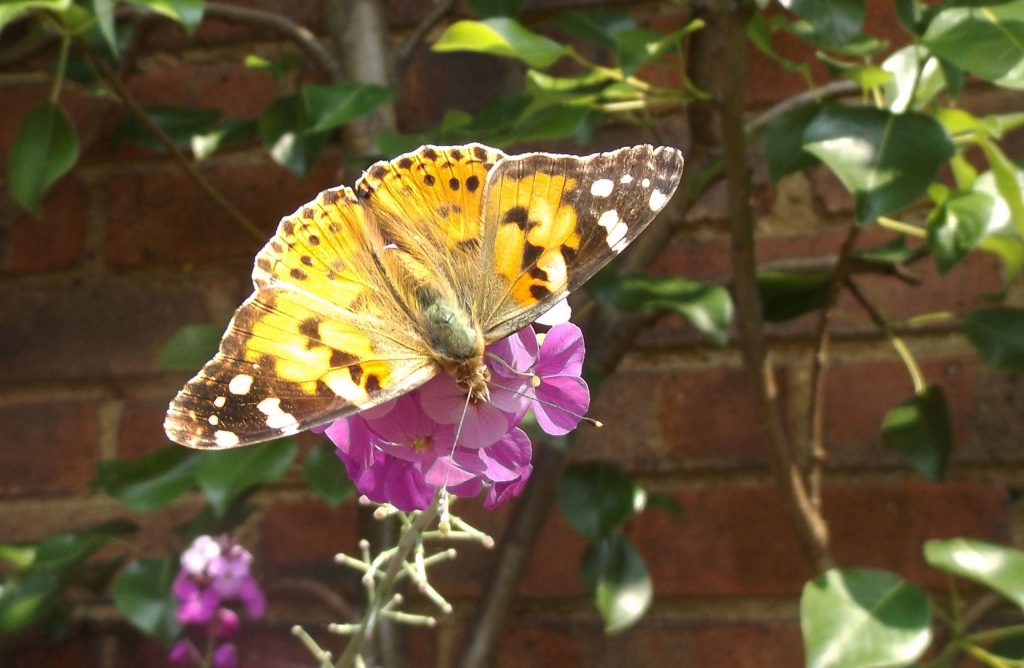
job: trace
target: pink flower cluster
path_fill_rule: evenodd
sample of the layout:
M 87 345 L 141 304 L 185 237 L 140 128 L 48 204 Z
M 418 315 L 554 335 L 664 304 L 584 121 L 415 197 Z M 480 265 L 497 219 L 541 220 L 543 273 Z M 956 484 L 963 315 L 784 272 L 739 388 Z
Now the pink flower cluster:
M 584 353 L 583 333 L 572 323 L 556 325 L 540 340 L 531 325 L 488 347 L 485 362 L 491 371 L 490 401 L 466 403 L 466 392 L 448 374 L 441 374 L 417 390 L 361 414 L 334 422 L 326 430 L 358 491 L 377 503 L 388 503 L 404 511 L 427 508 L 441 486 L 460 497 L 476 496 L 486 489 L 485 507 L 494 508 L 520 493 L 531 472 L 532 442 L 518 426 L 531 407 L 540 428 L 550 435 L 563 435 L 574 429 L 589 406 L 589 390 L 581 375 Z
M 265 610 L 265 599 L 262 591 L 250 572 L 252 557 L 250 553 L 227 536 L 213 537 L 201 534 L 181 556 L 181 568 L 172 586 L 172 591 L 178 601 L 177 618 L 186 627 L 193 627 L 195 634 L 205 639 L 197 645 L 214 648 L 208 660 L 203 658 L 195 642 L 188 638 L 182 638 L 173 645 L 170 654 L 171 663 L 189 665 L 211 665 L 215 668 L 232 668 L 237 665 L 237 653 L 234 645 L 228 640 L 239 630 L 241 620 L 229 604 L 242 604 L 250 618 L 259 618 Z M 212 644 L 204 641 L 211 637 L 215 640 Z

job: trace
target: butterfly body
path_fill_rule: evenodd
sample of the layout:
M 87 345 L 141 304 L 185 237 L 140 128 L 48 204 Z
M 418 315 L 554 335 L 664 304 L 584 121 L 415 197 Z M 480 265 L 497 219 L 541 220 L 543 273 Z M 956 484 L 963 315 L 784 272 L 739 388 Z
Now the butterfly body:
M 428 146 L 370 167 L 355 186 L 330 189 L 282 220 L 274 237 L 257 256 L 253 273 L 254 292 L 236 311 L 216 355 L 179 393 L 170 406 L 164 428 L 172 440 L 195 448 L 222 448 L 250 444 L 316 426 L 386 402 L 418 387 L 439 373 L 449 373 L 474 401 L 488 401 L 489 370 L 484 363 L 485 346 L 509 335 L 535 320 L 623 250 L 666 204 L 679 182 L 684 159 L 676 149 L 643 145 L 583 157 L 540 153 L 511 156 L 479 144 L 447 147 Z

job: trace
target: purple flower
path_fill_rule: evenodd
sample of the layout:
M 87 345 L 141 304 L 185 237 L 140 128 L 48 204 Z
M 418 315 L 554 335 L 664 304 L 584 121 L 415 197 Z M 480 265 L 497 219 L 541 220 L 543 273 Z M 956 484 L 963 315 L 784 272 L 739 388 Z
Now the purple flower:
M 181 568 L 172 585 L 172 592 L 178 601 L 177 618 L 185 627 L 193 627 L 193 635 L 203 638 L 213 637 L 223 641 L 237 633 L 240 623 L 237 613 L 228 605 L 241 604 L 252 619 L 261 616 L 265 608 L 265 599 L 262 591 L 250 572 L 252 557 L 250 553 L 227 536 L 213 537 L 205 535 L 196 538 L 181 556 Z M 197 646 L 210 647 L 209 643 L 202 640 L 196 644 L 191 638 L 182 638 L 171 648 L 170 656 L 171 662 L 192 665 L 204 662 Z M 234 646 L 222 642 L 209 657 L 214 667 L 229 668 L 238 664 Z
M 574 325 L 558 325 L 549 332 L 542 345 L 531 326 L 489 346 L 485 361 L 491 373 L 488 401 L 467 401 L 467 392 L 448 375 L 439 375 L 420 388 L 385 404 L 331 424 L 326 430 L 358 491 L 374 502 L 391 504 L 403 511 L 426 508 L 441 487 L 459 496 L 475 496 L 486 490 L 485 507 L 494 508 L 520 493 L 531 472 L 532 448 L 528 436 L 516 426 L 532 406 L 544 431 L 553 434 L 566 434 L 578 424 L 579 417 L 562 415 L 559 408 L 582 414 L 589 404 L 589 391 L 580 376 L 583 356 L 583 337 Z

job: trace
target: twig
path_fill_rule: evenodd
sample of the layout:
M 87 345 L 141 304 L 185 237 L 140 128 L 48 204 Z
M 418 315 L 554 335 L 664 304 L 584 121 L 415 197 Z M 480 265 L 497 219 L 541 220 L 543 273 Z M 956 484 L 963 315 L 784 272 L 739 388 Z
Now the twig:
M 811 391 L 808 404 L 809 439 L 806 447 L 801 453 L 804 482 L 812 505 L 817 512 L 821 513 L 821 470 L 825 455 L 823 439 L 824 427 L 825 370 L 827 366 L 830 340 L 830 328 L 841 287 L 849 269 L 850 259 L 861 229 L 854 223 L 850 227 L 838 254 L 828 285 L 825 299 L 817 325 L 810 380 Z
M 766 349 L 763 327 L 762 307 L 756 281 L 756 254 L 753 213 L 750 206 L 751 188 L 743 120 L 746 76 L 745 59 L 745 16 L 727 0 L 719 0 L 712 5 L 709 29 L 700 33 L 717 42 L 717 58 L 713 59 L 718 74 L 713 80 L 719 105 L 720 136 L 723 143 L 730 218 L 732 222 L 733 293 L 736 307 L 741 355 L 755 394 L 760 421 L 771 445 L 773 467 L 805 548 L 815 567 L 823 571 L 834 563 L 829 550 L 827 525 L 810 501 L 784 429 Z
M 330 51 L 323 46 L 312 31 L 281 14 L 208 0 L 205 5 L 205 16 L 214 17 L 268 27 L 288 37 L 298 43 L 328 76 L 334 82 L 343 80 L 344 76 L 340 63 Z
M 130 93 L 108 66 L 99 59 L 95 58 L 88 46 L 80 42 L 84 50 L 85 57 L 122 102 L 165 147 L 190 179 L 220 208 L 227 214 L 230 219 L 254 238 L 261 241 L 266 239 L 267 233 L 258 227 L 204 178 L 198 171 L 192 161 L 183 154 L 171 137 L 151 119 L 144 109 Z
M 881 314 L 853 281 L 848 276 L 844 283 L 845 287 L 854 298 L 865 310 L 874 323 L 886 334 L 894 348 L 906 367 L 912 381 L 915 393 L 922 393 L 927 386 L 922 372 L 904 340 L 896 334 L 886 318 Z
M 746 123 L 744 130 L 748 136 L 755 134 L 777 117 L 786 112 L 812 102 L 820 101 L 835 97 L 841 97 L 859 92 L 860 88 L 854 81 L 843 80 L 829 83 L 783 100 L 759 114 Z
M 437 516 L 440 496 L 436 496 L 431 506 L 419 513 L 413 522 L 402 534 L 389 561 L 385 574 L 375 586 L 375 594 L 357 630 L 352 636 L 343 654 L 336 665 L 340 668 L 347 668 L 354 665 L 365 640 L 373 631 L 381 610 L 387 601 L 391 599 L 394 586 L 402 569 L 406 559 L 418 541 L 422 532 L 430 525 Z
M 396 73 L 400 74 L 406 69 L 409 59 L 428 33 L 451 9 L 456 0 L 440 0 L 424 17 L 405 40 L 399 49 L 396 58 Z

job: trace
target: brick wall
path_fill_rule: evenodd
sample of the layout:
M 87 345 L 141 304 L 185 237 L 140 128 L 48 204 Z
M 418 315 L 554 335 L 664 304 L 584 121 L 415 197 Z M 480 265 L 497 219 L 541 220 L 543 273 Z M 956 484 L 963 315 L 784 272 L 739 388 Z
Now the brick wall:
M 85 144 L 80 165 L 50 192 L 38 220 L 25 216 L 0 189 L 0 442 L 0 542 L 28 540 L 124 514 L 123 508 L 89 489 L 99 460 L 135 456 L 168 446 L 162 432 L 163 411 L 187 374 L 160 372 L 155 361 L 162 344 L 185 322 L 224 321 L 248 290 L 249 264 L 257 245 L 227 219 L 164 157 L 107 141 L 122 112 L 70 85 L 62 97 Z M 737 351 L 711 349 L 685 322 L 669 317 L 645 334 L 592 408 L 608 427 L 582 433 L 575 458 L 618 461 L 651 490 L 672 493 L 686 511 L 680 520 L 656 511 L 644 514 L 627 531 L 649 562 L 658 599 L 642 625 L 620 636 L 606 638 L 578 580 L 577 564 L 586 546 L 555 512 L 547 522 L 502 643 L 500 666 L 612 666 L 621 664 L 699 666 L 798 665 L 802 659 L 796 604 L 802 584 L 812 574 L 773 482 Z M 840 563 L 894 569 L 922 586 L 942 588 L 946 579 L 925 567 L 919 547 L 925 539 L 963 535 L 1021 544 L 1024 527 L 1011 502 L 1023 470 L 1022 376 L 991 371 L 947 327 L 937 326 L 907 338 L 929 379 L 948 392 L 957 442 L 949 483 L 926 483 L 879 446 L 881 416 L 913 390 L 898 358 L 854 302 L 840 302 L 826 401 L 827 470 L 824 503 Z M 320 622 L 337 617 L 320 598 L 289 588 L 287 578 L 315 576 L 358 603 L 358 582 L 329 562 L 332 553 L 356 546 L 356 511 L 352 502 L 330 511 L 290 473 L 283 484 L 256 496 L 259 511 L 242 531 L 270 594 L 270 613 L 242 639 L 244 666 L 310 665 L 307 655 L 287 634 L 292 622 Z M 278 54 L 296 49 L 270 32 L 210 20 L 187 42 L 174 27 L 156 27 L 127 83 L 143 104 L 205 105 L 235 116 L 255 116 L 276 93 L 269 75 L 240 67 L 245 53 Z M 773 191 L 757 166 L 760 248 L 762 260 L 835 254 L 853 207 L 849 198 L 827 173 L 792 176 Z M 252 146 L 221 153 L 201 165 L 202 173 L 270 234 L 278 217 L 339 180 L 352 183 L 339 150 L 329 150 L 307 179 L 296 179 Z M 411 63 L 397 111 L 403 130 L 431 128 L 448 107 L 477 108 L 507 80 L 507 66 L 492 59 L 419 50 Z M 997 266 L 979 254 L 944 277 L 922 264 L 920 287 L 866 277 L 862 287 L 883 311 L 895 318 L 941 309 L 963 312 L 980 304 L 976 295 L 998 287 Z M 62 645 L 20 652 L 11 665 L 160 665 L 163 653 L 117 624 L 103 602 L 90 602 L 78 632 Z M 407 633 L 414 665 L 441 665 L 455 656 L 491 555 L 466 546 L 455 563 L 438 568 L 435 585 L 455 603 L 456 613 L 440 629 Z M 728 277 L 728 244 L 720 197 L 712 195 L 652 271 L 712 280 Z M 782 396 L 796 431 L 806 402 L 813 317 L 770 328 Z M 6 154 L 23 112 L 46 96 L 49 84 L 37 61 L 0 73 L 0 155 Z M 800 81 L 752 55 L 749 100 L 758 108 L 800 89 Z M 143 549 L 160 550 L 174 544 L 168 530 L 198 508 L 194 498 L 155 515 L 130 515 L 145 527 L 138 541 Z M 253 5 L 283 11 L 320 33 L 319 1 L 257 0 Z M 425 9 L 422 3 L 392 0 L 388 14 L 396 39 L 407 33 Z M 459 507 L 478 526 L 499 535 L 510 511 L 487 513 L 470 501 Z M 1013 98 L 980 90 L 969 94 L 966 104 L 985 111 L 1013 108 Z M 636 131 L 610 127 L 597 138 L 602 147 L 646 137 Z M 890 18 L 874 3 L 870 21 L 884 34 L 898 40 Z M 1020 134 L 1008 143 L 1012 156 L 1024 158 Z M 653 19 L 660 28 L 673 25 L 669 15 Z M 665 118 L 670 133 L 680 119 Z

